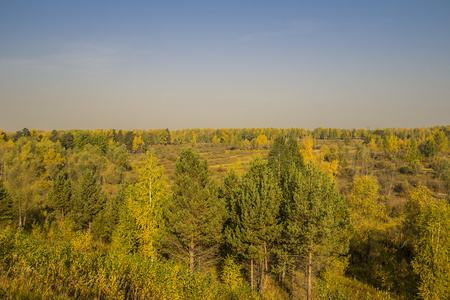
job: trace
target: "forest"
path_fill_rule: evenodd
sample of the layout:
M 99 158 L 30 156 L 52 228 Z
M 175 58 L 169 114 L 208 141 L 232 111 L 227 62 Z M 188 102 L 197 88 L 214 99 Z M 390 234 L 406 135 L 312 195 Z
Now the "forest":
M 277 128 L 153 130 L 22 130 L 15 132 L 0 131 L 0 298 L 9 299 L 345 299 L 448 299 L 450 292 L 450 125 L 425 128 L 343 129 L 321 127 L 311 130 L 298 128 L 282 129 Z

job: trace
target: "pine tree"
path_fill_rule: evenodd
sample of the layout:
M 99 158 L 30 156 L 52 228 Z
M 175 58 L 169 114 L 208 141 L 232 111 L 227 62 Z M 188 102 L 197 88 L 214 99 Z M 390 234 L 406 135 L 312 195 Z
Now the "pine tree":
M 58 214 L 60 213 L 62 218 L 64 218 L 65 214 L 69 213 L 72 207 L 71 199 L 72 191 L 70 181 L 66 179 L 65 173 L 59 173 L 53 181 L 52 183 L 52 187 L 48 195 L 48 199 L 51 205 L 57 210 Z
M 305 167 L 304 158 L 299 145 L 295 138 L 291 137 L 286 141 L 285 136 L 278 136 L 275 140 L 268 156 L 268 165 L 275 177 L 282 193 L 282 200 L 280 206 L 280 214 L 279 218 L 281 223 L 285 223 L 287 216 L 287 207 L 294 197 L 293 193 L 295 189 L 296 183 L 294 174 Z M 277 242 L 279 244 L 276 250 L 276 255 L 278 262 L 277 271 L 279 274 L 281 282 L 285 279 L 286 271 L 289 269 L 293 270 L 293 262 L 285 248 L 280 245 L 281 240 Z M 308 140 L 312 142 L 312 138 Z
M 252 288 L 254 285 L 254 262 L 259 263 L 264 262 L 264 267 L 260 268 L 262 274 L 266 271 L 266 276 L 260 276 L 261 282 L 260 289 L 263 290 L 267 282 L 267 260 L 269 252 L 281 232 L 281 226 L 278 221 L 279 206 L 281 201 L 281 193 L 273 176 L 265 163 L 260 158 L 256 158 L 251 163 L 249 169 L 243 177 L 239 193 L 236 200 L 236 220 L 226 231 L 227 242 L 235 249 L 238 255 L 245 259 L 250 261 L 251 266 L 250 275 Z
M 348 209 L 342 195 L 340 195 L 334 182 L 313 163 L 309 163 L 302 169 L 295 172 L 295 184 L 293 192 L 293 197 L 288 204 L 287 211 L 286 225 L 284 231 L 284 238 L 287 248 L 291 255 L 301 258 L 297 260 L 297 270 L 305 266 L 306 274 L 307 298 L 311 300 L 312 290 L 312 280 L 314 269 L 319 272 L 319 266 L 324 266 L 329 258 L 348 252 L 348 241 L 349 235 L 347 231 L 350 225 Z
M 0 224 L 3 224 L 8 225 L 12 223 L 14 217 L 13 202 L 12 198 L 11 197 L 3 183 L 3 182 L 0 181 Z
M 120 206 L 118 212 L 118 222 L 112 235 L 112 248 L 127 254 L 132 253 L 136 253 L 139 248 L 139 241 L 138 237 L 139 233 L 139 228 L 137 224 L 136 220 L 132 213 L 130 209 L 131 203 L 131 199 L 129 195 L 130 189 L 131 188 L 127 187 L 125 192 L 125 196 L 124 201 Z
M 236 220 L 236 204 L 239 194 L 241 180 L 239 176 L 234 169 L 230 169 L 226 177 L 225 176 L 223 187 L 219 191 L 219 197 L 225 201 L 227 215 L 225 223 L 225 227 L 234 227 Z
M 75 219 L 85 228 L 91 229 L 91 225 L 94 218 L 103 208 L 106 201 L 105 195 L 101 192 L 101 186 L 97 182 L 94 176 L 90 170 L 86 170 L 83 175 L 77 188 L 74 194 L 74 209 Z
M 222 239 L 222 232 L 225 209 L 223 202 L 218 197 L 218 190 L 217 183 L 209 178 L 208 167 L 207 161 L 200 159 L 200 155 L 190 148 L 182 151 L 176 163 L 175 168 L 174 180 L 172 186 L 172 197 L 170 197 L 165 210 L 165 218 L 167 223 L 165 239 L 166 243 L 166 250 L 171 257 L 185 262 L 189 265 L 192 272 L 205 267 L 216 259 L 216 254 Z

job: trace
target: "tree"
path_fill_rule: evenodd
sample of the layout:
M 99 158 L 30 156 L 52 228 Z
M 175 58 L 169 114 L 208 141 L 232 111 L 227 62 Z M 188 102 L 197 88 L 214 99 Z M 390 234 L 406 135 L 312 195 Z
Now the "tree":
M 226 178 L 225 177 L 223 186 L 219 189 L 219 198 L 223 199 L 225 203 L 227 215 L 225 222 L 225 227 L 230 226 L 234 226 L 237 216 L 237 212 L 236 203 L 239 196 L 240 186 L 241 180 L 239 176 L 233 168 L 228 171 Z
M 301 258 L 297 260 L 297 269 L 305 264 L 306 274 L 307 298 L 311 300 L 312 292 L 312 280 L 314 268 L 318 271 L 325 265 L 330 258 L 346 253 L 348 250 L 348 240 L 349 236 L 348 232 L 350 221 L 347 206 L 343 197 L 338 191 L 334 182 L 313 163 L 309 163 L 302 169 L 295 172 L 295 184 L 292 198 L 287 207 L 287 217 L 284 230 L 285 243 L 290 253 L 295 256 Z
M 420 220 L 418 227 L 418 234 L 417 238 L 418 242 L 416 249 L 416 255 L 412 263 L 414 271 L 420 278 L 419 289 L 419 295 L 424 299 L 446 299 L 450 294 L 450 263 L 449 259 L 450 253 L 450 208 L 448 203 L 434 200 L 426 209 Z
M 91 230 L 91 225 L 94 218 L 103 208 L 106 201 L 105 196 L 102 192 L 100 186 L 97 182 L 93 174 L 90 170 L 86 170 L 84 173 L 74 194 L 74 207 L 75 219 L 80 222 L 80 225 Z
M 68 132 L 64 133 L 60 136 L 60 141 L 62 146 L 66 149 L 73 149 L 75 145 L 74 142 L 74 137 L 72 133 Z
M 132 147 L 132 151 L 135 153 L 141 153 L 145 151 L 145 145 L 141 135 L 136 135 L 134 138 Z
M 250 260 L 251 268 L 250 272 L 251 286 L 254 287 L 254 262 L 259 263 L 264 262 L 264 266 L 259 267 L 261 271 L 260 282 L 260 288 L 262 291 L 267 283 L 267 263 L 268 255 L 274 243 L 280 235 L 281 229 L 278 218 L 279 207 L 282 197 L 276 181 L 265 163 L 260 158 L 256 158 L 251 162 L 248 170 L 242 179 L 239 192 L 236 201 L 236 218 L 234 223 L 226 229 L 226 234 L 227 240 L 242 258 Z M 264 279 L 264 270 L 266 274 Z
M 133 253 L 137 252 L 139 247 L 138 235 L 139 229 L 137 224 L 136 219 L 132 214 L 131 210 L 131 199 L 132 187 L 130 182 L 126 181 L 121 185 L 118 193 L 116 197 L 117 205 L 117 215 L 113 216 L 117 218 L 117 224 L 112 234 L 112 247 L 126 254 Z
M 160 230 L 164 228 L 162 213 L 162 208 L 166 201 L 166 181 L 164 175 L 163 167 L 158 165 L 158 159 L 150 152 L 146 152 L 145 159 L 141 164 L 139 180 L 135 187 L 134 192 L 131 196 L 130 207 L 130 213 L 135 219 L 139 230 L 138 234 L 139 248 L 144 255 L 155 259 L 157 254 L 155 245 L 160 241 Z
M 450 159 L 446 158 L 443 158 L 437 163 L 436 172 L 444 188 L 447 192 L 448 195 L 450 195 Z
M 66 179 L 66 175 L 63 173 L 59 173 L 53 181 L 52 183 L 52 187 L 48 195 L 48 199 L 50 203 L 61 215 L 63 220 L 65 214 L 71 211 L 72 205 L 71 200 L 72 192 L 72 188 L 69 180 Z
M 355 226 L 356 233 L 363 239 L 367 239 L 367 232 L 369 228 L 373 227 L 373 223 L 385 218 L 385 205 L 377 200 L 379 199 L 378 185 L 375 178 L 371 176 L 363 176 L 355 179 L 353 183 L 350 197 L 350 203 L 352 220 Z
M 0 181 L 0 223 L 2 223 L 8 225 L 12 223 L 14 217 L 13 202 L 12 198 L 11 197 L 3 183 L 3 182 Z
M 218 198 L 218 192 L 217 183 L 209 178 L 208 167 L 208 162 L 200 157 L 193 149 L 189 148 L 182 151 L 175 165 L 175 169 L 174 178 L 172 186 L 172 197 L 170 197 L 165 210 L 165 218 L 167 223 L 165 239 L 166 241 L 166 250 L 171 257 L 182 261 L 187 262 L 192 272 L 205 267 L 209 264 L 215 261 L 217 251 L 222 239 L 222 231 L 225 209 L 223 201 Z
M 433 137 L 429 137 L 424 144 L 422 148 L 422 151 L 425 157 L 433 158 L 433 157 L 437 154 L 438 150 L 436 143 Z
M 289 199 L 292 190 L 290 187 L 290 182 L 293 178 L 292 176 L 295 169 L 299 169 L 304 167 L 304 160 L 298 144 L 296 140 L 291 138 L 287 142 L 283 136 L 278 136 L 275 140 L 273 145 L 268 155 L 268 166 L 274 175 L 283 194 L 283 199 Z
M 417 237 L 419 234 L 419 227 L 422 222 L 422 218 L 426 210 L 427 206 L 431 203 L 432 199 L 432 192 L 427 188 L 423 186 L 418 186 L 409 192 L 406 203 L 405 208 L 405 218 L 403 222 L 403 229 L 406 238 L 409 243 L 413 247 L 417 247 Z
M 396 136 L 392 135 L 388 136 L 386 136 L 383 141 L 383 148 L 385 152 L 387 158 L 391 160 L 395 159 L 397 155 L 398 149 L 398 139 Z

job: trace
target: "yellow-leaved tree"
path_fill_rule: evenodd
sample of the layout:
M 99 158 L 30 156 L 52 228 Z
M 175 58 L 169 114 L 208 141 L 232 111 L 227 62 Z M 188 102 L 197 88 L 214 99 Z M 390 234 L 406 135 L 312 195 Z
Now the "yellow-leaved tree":
M 157 258 L 157 244 L 160 239 L 161 230 L 164 226 L 162 215 L 162 206 L 166 198 L 167 185 L 162 166 L 158 165 L 158 161 L 153 153 L 147 152 L 144 156 L 145 159 L 141 162 L 139 173 L 139 181 L 135 186 L 128 189 L 127 198 L 121 209 L 119 223 L 113 237 L 113 243 L 116 248 L 131 252 L 137 251 L 148 257 L 155 259 Z
M 368 235 L 368 231 L 372 228 L 374 223 L 385 218 L 385 211 L 386 209 L 384 204 L 378 201 L 379 197 L 378 186 L 376 179 L 371 176 L 363 176 L 357 178 L 354 180 L 350 196 L 351 215 L 355 230 L 356 235 L 363 240 L 367 239 Z
M 162 211 L 162 205 L 166 198 L 166 191 L 167 187 L 163 167 L 158 165 L 158 161 L 153 153 L 148 152 L 144 155 L 146 159 L 142 162 L 140 170 L 139 182 L 136 184 L 131 203 L 131 207 L 132 213 L 136 220 L 139 230 L 138 235 L 139 247 L 139 251 L 145 255 L 154 258 L 156 257 L 156 251 L 155 244 L 157 244 L 159 231 L 163 226 Z
M 303 140 L 303 144 L 304 148 L 301 151 L 302 154 L 305 162 L 307 162 L 311 161 L 315 163 L 316 161 L 315 156 L 314 158 L 313 151 L 314 140 L 311 136 L 307 135 Z

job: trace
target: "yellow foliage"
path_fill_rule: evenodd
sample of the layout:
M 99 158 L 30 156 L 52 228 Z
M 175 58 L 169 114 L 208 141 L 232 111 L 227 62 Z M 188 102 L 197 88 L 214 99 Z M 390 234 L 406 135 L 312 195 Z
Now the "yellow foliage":
M 140 174 L 139 181 L 136 185 L 136 193 L 130 200 L 130 207 L 131 213 L 136 220 L 139 229 L 138 238 L 140 251 L 145 255 L 152 258 L 156 258 L 156 252 L 155 243 L 160 230 L 163 226 L 162 211 L 162 204 L 166 197 L 166 181 L 164 174 L 163 167 L 158 165 L 158 162 L 152 153 L 148 152 L 145 159 L 142 163 L 140 170 Z
M 87 231 L 84 232 L 80 231 L 76 232 L 72 238 L 71 242 L 75 250 L 82 251 L 88 251 L 92 249 L 92 239 L 90 233 Z
M 354 180 L 350 197 L 350 204 L 352 212 L 352 220 L 354 224 L 356 232 L 363 239 L 367 238 L 367 235 L 369 228 L 373 227 L 373 223 L 386 219 L 386 209 L 384 204 L 378 201 L 379 199 L 379 194 L 378 189 L 379 187 L 375 178 L 371 176 L 362 176 Z
M 315 162 L 316 160 L 313 154 L 313 148 L 314 140 L 311 136 L 307 136 L 303 139 L 303 143 L 304 149 L 301 150 L 301 152 L 306 163 L 310 161 Z
M 267 146 L 268 142 L 268 139 L 266 135 L 260 135 L 256 138 L 255 143 L 258 148 L 262 148 L 266 146 Z
M 135 136 L 133 141 L 132 150 L 135 153 L 139 153 L 144 151 L 145 149 L 145 145 L 141 135 L 136 135 L 138 136 Z

